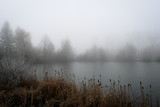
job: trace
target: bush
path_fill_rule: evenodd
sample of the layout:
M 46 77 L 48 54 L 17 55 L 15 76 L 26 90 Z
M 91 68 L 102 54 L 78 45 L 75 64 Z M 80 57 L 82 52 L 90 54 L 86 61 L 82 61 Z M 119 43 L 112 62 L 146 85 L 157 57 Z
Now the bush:
M 5 85 L 6 90 L 8 86 L 8 88 L 12 88 L 14 87 L 20 82 L 22 78 L 25 79 L 27 79 L 29 77 L 31 69 L 30 64 L 29 64 L 26 62 L 25 61 L 23 58 L 16 58 L 6 57 L 0 60 L 0 83 L 1 87 L 3 85 Z

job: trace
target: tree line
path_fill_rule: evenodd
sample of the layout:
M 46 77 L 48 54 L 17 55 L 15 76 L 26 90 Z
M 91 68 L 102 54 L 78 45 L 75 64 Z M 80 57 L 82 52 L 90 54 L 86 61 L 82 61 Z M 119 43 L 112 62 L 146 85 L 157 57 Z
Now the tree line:
M 5 22 L 2 27 L 0 33 L 0 59 L 7 57 L 17 58 L 22 57 L 25 61 L 29 61 L 35 63 L 50 63 L 56 61 L 73 61 L 74 57 L 73 51 L 69 40 L 67 40 L 67 39 L 62 42 L 61 49 L 55 52 L 55 47 L 51 41 L 47 36 L 44 37 L 41 42 L 39 47 L 33 47 L 30 34 L 23 29 L 22 28 L 18 28 L 13 32 L 8 22 Z
M 157 43 L 151 44 L 142 49 L 137 49 L 137 47 L 130 43 L 127 44 L 114 53 L 113 52 L 108 50 L 101 47 L 96 46 L 96 45 L 87 50 L 83 53 L 76 55 L 71 45 L 69 40 L 67 39 L 62 42 L 61 47 L 60 49 L 55 50 L 55 47 L 51 40 L 46 36 L 41 40 L 40 46 L 36 47 L 33 47 L 31 40 L 31 38 L 30 33 L 21 28 L 17 28 L 14 32 L 11 28 L 9 23 L 5 22 L 2 27 L 0 31 L 0 59 L 7 58 L 5 57 L 16 58 L 22 58 L 26 61 L 34 63 L 48 63 L 61 62 L 82 61 L 160 61 L 160 52 L 159 43 Z

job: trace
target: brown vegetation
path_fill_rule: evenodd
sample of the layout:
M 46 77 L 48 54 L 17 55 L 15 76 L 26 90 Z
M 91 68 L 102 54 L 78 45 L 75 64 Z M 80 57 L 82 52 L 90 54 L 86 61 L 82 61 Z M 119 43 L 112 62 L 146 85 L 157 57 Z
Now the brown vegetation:
M 21 78 L 21 81 L 11 88 L 8 84 L 4 84 L 0 83 L 0 106 L 8 107 L 12 106 L 13 107 L 22 106 L 26 107 L 30 106 L 35 107 L 39 106 L 52 107 L 106 107 L 154 107 L 159 106 L 158 104 L 158 100 L 152 101 L 153 99 L 152 100 L 151 85 L 150 87 L 150 91 L 149 95 L 144 93 L 144 88 L 142 84 L 142 82 L 140 82 L 140 87 L 141 93 L 140 97 L 136 97 L 132 88 L 131 84 L 126 85 L 122 85 L 121 86 L 120 81 L 115 82 L 110 79 L 110 85 L 106 86 L 102 86 L 101 83 L 101 74 L 99 80 L 96 80 L 93 76 L 93 78 L 88 80 L 85 78 L 78 86 L 75 82 L 75 76 L 71 74 L 69 76 L 67 73 L 63 72 L 55 72 L 55 73 L 54 77 L 48 77 L 48 73 L 45 73 L 45 77 L 43 80 L 39 80 L 35 77 L 37 76 L 27 79 L 25 79 Z M 108 89 L 103 89 L 106 88 Z

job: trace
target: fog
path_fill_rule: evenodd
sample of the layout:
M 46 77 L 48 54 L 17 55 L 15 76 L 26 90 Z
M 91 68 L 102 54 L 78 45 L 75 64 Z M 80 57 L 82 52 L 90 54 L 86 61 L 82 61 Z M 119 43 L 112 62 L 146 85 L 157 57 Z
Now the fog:
M 127 41 L 130 36 L 135 36 L 134 34 L 138 35 L 139 32 L 142 35 L 147 36 L 146 34 L 150 33 L 151 35 L 155 34 L 159 34 L 160 20 L 159 22 L 160 15 L 159 10 L 160 10 L 159 6 L 160 0 L 149 1 L 151 0 L 135 0 L 129 1 L 125 0 L 121 1 L 115 0 L 117 1 L 109 0 L 105 1 L 87 0 L 88 1 L 82 0 L 76 0 L 78 1 L 70 0 L 60 0 L 56 1 L 50 0 L 46 1 L 36 0 L 32 1 L 32 0 L 23 1 L 15 0 L 14 1 L 6 0 L 4 1 L 1 1 L 0 6 L 0 15 L 1 13 L 0 21 L 0 27 L 5 21 L 9 21 L 14 30 L 18 26 L 22 27 L 27 31 L 29 31 L 32 36 L 32 42 L 34 46 L 37 46 L 44 35 L 48 35 L 51 39 L 54 44 L 58 47 L 60 47 L 60 43 L 62 39 L 69 38 L 73 46 L 75 51 L 81 52 L 95 44 L 105 47 L 109 45 L 113 45 L 116 47 L 123 43 Z
M 7 20 L 13 32 L 13 36 L 17 35 L 16 32 L 18 26 L 20 31 L 23 30 L 29 36 L 33 50 L 42 51 L 42 41 L 44 41 L 47 37 L 50 44 L 48 48 L 53 48 L 53 53 L 58 53 L 65 47 L 65 43 L 69 44 L 68 47 L 70 47 L 74 54 L 79 60 L 79 56 L 83 57 L 92 52 L 96 53 L 95 50 L 106 55 L 107 54 L 110 59 L 117 59 L 118 55 L 119 54 L 127 53 L 124 49 L 129 51 L 134 50 L 136 51 L 136 56 L 138 53 L 138 58 L 132 58 L 138 60 L 142 59 L 143 53 L 149 52 L 148 58 L 151 53 L 155 58 L 150 59 L 158 59 L 159 54 L 160 32 L 159 30 L 160 26 L 160 12 L 159 14 L 160 8 L 159 6 L 160 2 L 159 0 L 150 1 L 152 0 L 130 0 L 132 1 L 124 0 L 102 0 L 98 1 L 94 0 L 58 0 L 59 1 L 49 0 L 45 1 L 39 0 L 31 0 L 23 1 L 15 0 L 13 1 L 8 0 L 0 1 L 0 28 L 2 29 Z

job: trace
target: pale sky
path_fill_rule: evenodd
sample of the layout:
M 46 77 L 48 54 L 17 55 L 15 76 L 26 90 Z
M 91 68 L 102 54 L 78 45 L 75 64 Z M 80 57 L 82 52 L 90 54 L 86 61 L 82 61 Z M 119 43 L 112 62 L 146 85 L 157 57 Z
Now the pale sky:
M 117 47 L 129 41 L 135 41 L 148 35 L 156 34 L 156 38 L 160 38 L 160 0 L 0 0 L 0 28 L 5 21 L 8 21 L 14 30 L 17 26 L 22 28 L 30 33 L 32 37 L 32 41 L 34 46 L 38 45 L 44 35 L 48 35 L 48 36 L 56 47 L 59 47 L 62 40 L 67 38 L 70 40 L 74 50 L 80 52 L 91 47 L 93 45 L 97 44 L 98 46 L 109 47 Z M 142 37 L 138 37 L 141 35 Z

